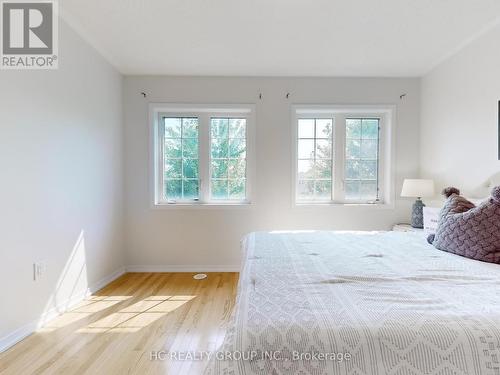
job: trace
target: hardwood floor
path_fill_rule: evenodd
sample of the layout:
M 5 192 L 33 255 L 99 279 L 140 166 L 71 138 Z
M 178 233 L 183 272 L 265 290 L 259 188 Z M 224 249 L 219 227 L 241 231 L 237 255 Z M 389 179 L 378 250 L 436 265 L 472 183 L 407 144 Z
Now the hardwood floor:
M 227 323 L 234 305 L 238 273 L 209 273 L 206 280 L 194 280 L 191 273 L 130 273 L 124 275 L 81 303 L 70 311 L 47 323 L 43 328 L 0 355 L 0 374 L 7 374 L 201 374 L 207 361 L 151 360 L 151 351 L 190 352 L 216 350 L 223 340 Z

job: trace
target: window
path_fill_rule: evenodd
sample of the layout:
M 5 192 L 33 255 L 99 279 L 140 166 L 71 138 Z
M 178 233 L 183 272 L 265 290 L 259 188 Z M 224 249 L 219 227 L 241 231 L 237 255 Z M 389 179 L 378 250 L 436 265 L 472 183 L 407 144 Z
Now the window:
M 211 200 L 240 200 L 245 199 L 246 181 L 246 118 L 212 118 L 210 127 L 211 139 Z
M 393 108 L 357 107 L 346 108 L 317 106 L 305 107 L 294 107 L 294 171 L 295 201 L 299 204 L 329 203 L 358 204 L 366 204 L 389 203 L 391 199 L 391 163 L 387 162 L 391 154 L 392 118 Z
M 331 200 L 332 194 L 332 152 L 333 118 L 328 119 L 318 118 L 298 119 L 298 159 L 297 163 L 298 179 L 298 195 L 301 200 Z
M 203 106 L 196 108 L 179 105 L 152 105 L 151 113 L 154 127 L 153 136 L 154 170 L 154 201 L 156 205 L 167 204 L 171 205 L 236 204 L 250 203 L 250 181 L 252 158 L 248 157 L 251 152 L 251 146 L 253 142 L 253 107 L 245 106 L 240 107 L 214 108 Z
M 199 164 L 198 151 L 199 147 L 198 142 L 198 118 L 164 117 L 162 119 L 164 127 L 164 184 L 164 196 L 172 200 L 197 200 L 199 197 L 199 177 L 198 168 Z
M 376 118 L 348 118 L 345 120 L 346 132 L 345 155 L 345 199 L 359 201 L 376 201 L 379 197 L 378 171 L 379 157 L 379 125 L 380 119 Z

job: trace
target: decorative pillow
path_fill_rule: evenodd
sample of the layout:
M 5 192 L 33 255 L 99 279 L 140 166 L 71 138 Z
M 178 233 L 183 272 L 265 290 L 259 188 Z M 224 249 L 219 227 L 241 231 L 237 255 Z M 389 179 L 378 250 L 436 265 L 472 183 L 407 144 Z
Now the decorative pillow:
M 440 215 L 436 234 L 428 236 L 428 242 L 434 245 L 438 249 L 473 259 L 500 264 L 500 185 L 493 189 L 491 198 L 476 207 L 473 203 L 460 196 L 460 191 L 455 188 L 447 188 L 443 192 L 447 199 Z

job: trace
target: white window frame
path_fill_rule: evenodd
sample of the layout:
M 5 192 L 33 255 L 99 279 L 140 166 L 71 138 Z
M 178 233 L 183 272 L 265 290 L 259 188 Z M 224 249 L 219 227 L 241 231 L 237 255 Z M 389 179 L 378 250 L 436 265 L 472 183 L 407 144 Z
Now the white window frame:
M 395 142 L 396 105 L 293 105 L 291 114 L 292 128 L 292 206 L 369 206 L 389 208 L 394 208 L 395 194 L 394 188 L 395 184 L 394 176 L 395 164 L 394 156 Z M 333 165 L 332 170 L 332 196 L 330 200 L 300 200 L 297 195 L 298 189 L 298 173 L 297 169 L 298 147 L 298 119 L 324 118 L 333 119 L 332 140 Z M 379 118 L 379 154 L 378 175 L 379 199 L 375 201 L 346 200 L 344 187 L 345 175 L 345 153 L 346 133 L 345 118 Z
M 255 104 L 230 104 L 226 105 L 200 104 L 151 103 L 149 107 L 150 139 L 150 194 L 153 208 L 196 207 L 237 207 L 250 206 L 254 201 L 254 193 L 252 187 L 255 183 Z M 199 181 L 199 200 L 184 200 L 170 201 L 163 199 L 163 132 L 163 117 L 197 117 L 199 122 L 198 139 Z M 210 172 L 211 159 L 210 144 L 211 140 L 210 133 L 210 118 L 225 118 L 246 118 L 246 199 L 240 200 L 210 200 L 210 183 L 211 179 Z

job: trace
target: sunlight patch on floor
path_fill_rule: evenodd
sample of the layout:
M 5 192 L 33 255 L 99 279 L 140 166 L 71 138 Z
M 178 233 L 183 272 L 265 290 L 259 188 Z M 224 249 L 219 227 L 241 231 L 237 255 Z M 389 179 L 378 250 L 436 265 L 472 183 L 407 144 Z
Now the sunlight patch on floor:
M 94 314 L 109 308 L 121 302 L 131 298 L 131 296 L 114 296 L 104 300 L 95 300 L 89 299 L 83 301 L 70 311 L 63 314 L 46 323 L 43 327 L 39 328 L 36 332 L 51 332 L 57 329 L 59 329 L 72 324 L 82 319 L 89 317 Z
M 103 300 L 101 301 L 96 301 L 76 309 L 71 310 L 72 313 L 95 313 L 111 307 L 123 301 L 124 300 Z
M 76 331 L 78 333 L 101 333 L 105 332 L 114 333 L 127 333 L 136 332 L 160 319 L 169 313 L 179 308 L 196 297 L 189 295 L 180 295 L 178 296 L 151 296 L 146 298 L 131 305 L 125 307 L 119 311 L 106 316 Z M 98 301 L 95 303 L 105 302 L 107 301 Z M 82 308 L 88 308 L 87 305 Z

